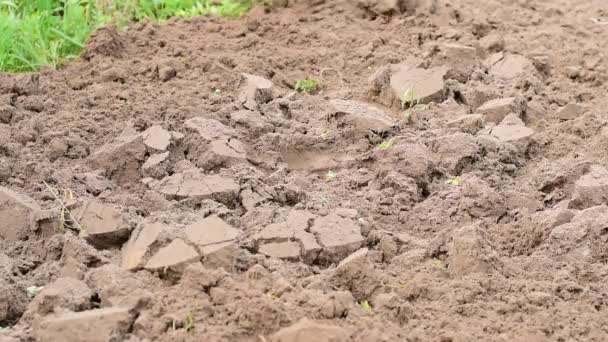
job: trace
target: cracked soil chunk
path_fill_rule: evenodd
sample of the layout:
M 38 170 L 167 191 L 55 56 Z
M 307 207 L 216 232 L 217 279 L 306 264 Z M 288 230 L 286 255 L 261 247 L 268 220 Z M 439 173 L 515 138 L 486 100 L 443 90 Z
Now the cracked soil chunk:
M 73 215 L 77 221 L 84 230 L 82 236 L 85 240 L 97 248 L 109 248 L 119 246 L 128 239 L 131 228 L 123 219 L 121 213 L 112 207 L 103 204 L 97 201 L 93 200 L 86 203 L 81 207 L 73 211 Z
M 0 238 L 8 240 L 18 240 L 37 228 L 36 217 L 40 211 L 40 207 L 30 198 L 26 196 L 13 191 L 7 188 L 0 186 Z
M 62 315 L 49 317 L 44 319 L 34 327 L 34 331 L 37 341 L 44 342 L 64 341 L 83 342 L 99 342 L 118 341 L 122 340 L 130 328 L 134 318 L 126 308 L 114 307 L 116 308 L 106 308 L 74 313 L 67 313 Z
M 337 263 L 361 247 L 364 239 L 356 222 L 350 219 L 342 217 L 334 213 L 316 219 L 310 230 L 316 236 L 317 240 L 323 249 L 320 254 L 319 258 L 329 263 Z
M 237 197 L 239 189 L 239 185 L 231 179 L 217 175 L 206 175 L 196 170 L 191 170 L 181 173 L 177 173 L 151 185 L 152 189 L 157 191 L 165 196 L 169 199 L 175 199 L 179 200 L 187 198 L 191 198 L 200 200 L 205 199 L 213 199 L 225 203 L 230 203 Z

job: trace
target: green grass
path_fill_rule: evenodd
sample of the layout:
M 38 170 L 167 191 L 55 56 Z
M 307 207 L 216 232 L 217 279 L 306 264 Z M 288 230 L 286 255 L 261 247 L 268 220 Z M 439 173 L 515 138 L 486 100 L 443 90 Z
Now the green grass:
M 237 17 L 248 11 L 251 6 L 251 0 L 44 0 L 0 0 L 0 71 L 19 72 L 38 70 L 42 65 L 57 67 L 67 59 L 77 56 L 84 47 L 91 33 L 101 26 L 111 24 L 124 28 L 133 22 L 145 20 L 161 22 L 173 17 L 189 17 L 201 15 L 216 15 L 230 17 Z
M 306 79 L 296 81 L 295 85 L 294 87 L 297 92 L 305 92 L 311 94 L 315 92 L 318 88 L 319 86 L 319 82 L 318 80 L 306 78 Z

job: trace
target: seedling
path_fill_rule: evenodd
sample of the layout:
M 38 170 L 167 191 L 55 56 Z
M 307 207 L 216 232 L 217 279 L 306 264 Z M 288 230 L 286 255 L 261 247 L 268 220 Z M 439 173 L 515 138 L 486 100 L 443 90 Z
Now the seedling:
M 378 149 L 383 150 L 390 148 L 394 145 L 394 139 L 390 139 L 383 142 L 379 145 L 378 144 Z
M 413 108 L 419 104 L 419 99 L 415 90 L 414 87 L 409 87 L 403 94 L 401 98 L 401 107 L 404 111 L 404 118 L 407 123 L 411 122 L 411 117 L 413 113 Z
M 435 267 L 441 270 L 446 270 L 447 268 L 447 266 L 444 261 L 443 261 L 439 259 L 434 259 L 433 263 L 434 267 Z
M 171 323 L 171 327 L 173 331 L 177 331 L 179 327 L 180 328 L 182 328 L 188 333 L 194 330 L 194 319 L 192 311 L 188 311 L 188 313 L 186 317 L 183 322 L 173 319 Z
M 326 129 L 320 136 L 320 137 L 322 140 L 326 140 L 330 139 L 332 131 L 330 129 Z
M 40 291 L 41 291 L 43 287 L 33 286 L 29 286 L 31 287 L 26 288 L 26 292 L 29 298 L 33 298 L 37 296 Z
M 458 186 L 462 184 L 462 181 L 460 177 L 455 177 L 457 178 L 449 179 L 450 180 L 446 181 L 446 185 L 447 184 L 455 186 Z
M 306 78 L 306 79 L 296 81 L 295 86 L 295 90 L 300 93 L 305 92 L 311 94 L 317 91 L 317 90 L 319 86 L 319 81 L 315 79 Z
M 371 312 L 372 308 L 368 301 L 362 301 L 359 303 L 362 309 L 367 312 Z
M 332 170 L 328 171 L 328 172 L 325 177 L 326 181 L 329 181 L 335 178 L 336 176 L 337 178 L 337 173 L 335 171 L 331 171 Z
M 66 202 L 74 200 L 74 195 L 72 191 L 68 189 L 61 190 L 56 193 L 45 181 L 42 181 L 54 197 L 61 207 L 60 211 L 59 224 L 56 229 L 60 232 L 64 232 L 66 227 L 77 230 L 78 232 L 83 233 L 84 229 L 78 222 L 67 207 Z M 65 224 L 70 221 L 73 225 L 73 226 Z M 59 194 L 62 194 L 63 199 L 60 198 Z
M 216 87 L 213 91 L 213 95 L 216 96 L 220 96 L 221 94 L 221 90 L 217 88 Z
M 189 333 L 190 332 L 194 329 L 194 320 L 193 316 L 192 311 L 189 311 L 187 316 L 185 320 L 184 326 L 184 330 Z

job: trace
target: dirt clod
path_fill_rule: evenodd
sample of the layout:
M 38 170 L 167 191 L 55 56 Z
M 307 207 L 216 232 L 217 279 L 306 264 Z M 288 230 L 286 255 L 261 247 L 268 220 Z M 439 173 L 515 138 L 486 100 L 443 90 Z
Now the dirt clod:
M 42 342 L 51 341 L 69 340 L 76 342 L 101 342 L 121 340 L 125 337 L 133 320 L 132 316 L 126 308 L 121 308 L 117 307 L 91 310 L 75 313 L 68 313 L 44 319 L 34 328 L 34 334 L 37 340 Z
M 495 99 L 487 102 L 477 108 L 477 112 L 484 115 L 486 121 L 491 122 L 498 124 L 509 114 L 515 114 L 520 117 L 525 108 L 522 104 L 522 100 L 514 97 L 509 98 Z
M 272 82 L 260 76 L 248 74 L 242 74 L 242 80 L 244 84 L 239 95 L 239 100 L 246 109 L 253 110 L 258 109 L 258 106 L 269 102 L 273 99 L 273 86 Z
M 7 240 L 17 240 L 29 235 L 33 231 L 37 230 L 37 225 L 36 218 L 40 211 L 40 207 L 29 197 L 0 186 L 0 221 L 2 224 L 0 227 L 0 238 Z
M 111 207 L 94 200 L 85 203 L 82 207 L 74 210 L 73 214 L 78 224 L 83 230 L 82 235 L 89 243 L 98 248 L 108 248 L 121 246 L 128 238 L 131 228 L 123 219 L 119 211 Z
M 200 258 L 198 253 L 195 248 L 187 244 L 182 239 L 175 239 L 168 245 L 162 248 L 148 260 L 144 267 L 145 269 L 152 270 L 157 270 L 165 272 L 168 270 L 174 271 L 183 269 L 188 264 L 196 261 Z
M 333 326 L 326 325 L 306 319 L 303 319 L 293 325 L 282 329 L 273 335 L 269 340 L 273 342 L 303 342 L 308 341 L 331 342 L 344 342 L 349 340 L 349 330 Z

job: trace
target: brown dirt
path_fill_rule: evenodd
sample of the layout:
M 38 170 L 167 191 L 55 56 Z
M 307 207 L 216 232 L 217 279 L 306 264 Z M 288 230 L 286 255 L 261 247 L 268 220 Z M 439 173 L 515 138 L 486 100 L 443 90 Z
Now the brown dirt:
M 97 32 L 81 58 L 56 71 L 46 69 L 35 75 L 0 75 L 0 321 L 2 341 L 466 341 L 608 341 L 608 100 L 606 96 L 608 27 L 589 18 L 607 18 L 604 0 L 496 1 L 492 0 L 326 1 L 315 0 L 267 10 L 260 7 L 236 22 L 211 17 L 171 21 L 165 25 L 139 24 L 123 34 L 107 28 Z M 314 95 L 294 93 L 293 82 L 306 77 L 322 79 L 322 88 Z M 418 100 L 410 112 L 400 109 L 401 96 L 407 92 Z

